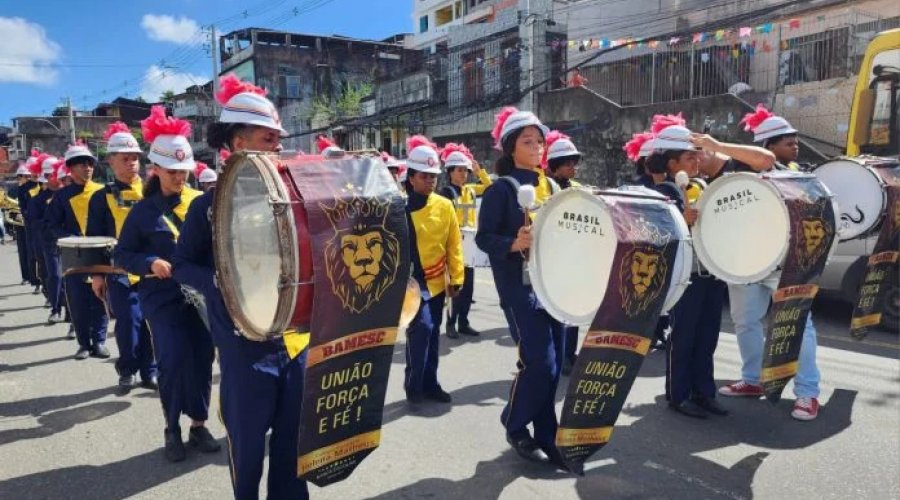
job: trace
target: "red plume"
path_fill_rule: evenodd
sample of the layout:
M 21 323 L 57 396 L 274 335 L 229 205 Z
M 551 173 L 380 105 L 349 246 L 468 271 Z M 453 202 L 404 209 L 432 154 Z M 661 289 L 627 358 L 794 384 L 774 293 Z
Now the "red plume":
M 178 135 L 186 137 L 190 137 L 191 133 L 191 126 L 188 121 L 166 116 L 165 107 L 160 105 L 156 105 L 151 107 L 151 112 L 150 116 L 140 122 L 144 140 L 149 143 L 153 142 L 155 138 L 161 135 Z
M 622 149 L 626 152 L 626 155 L 632 162 L 638 162 L 640 150 L 647 141 L 653 140 L 654 134 L 650 132 L 640 132 L 632 135 L 632 139 L 627 142 Z
M 381 152 L 379 156 L 381 160 L 385 163 L 387 163 L 393 160 L 393 158 L 389 153 L 385 152 Z
M 53 171 L 50 176 L 48 181 L 55 184 L 59 182 L 60 174 L 65 168 L 65 159 L 61 159 L 53 164 Z
M 29 169 L 32 175 L 36 176 L 40 176 L 42 173 L 42 165 L 45 160 L 51 156 L 45 153 L 39 153 L 35 158 L 34 164 L 30 165 Z
M 267 96 L 267 90 L 261 88 L 251 83 L 242 81 L 232 73 L 220 78 L 219 83 L 219 90 L 215 95 L 216 99 L 221 105 L 225 105 L 233 97 L 238 94 L 247 92 L 257 94 L 263 96 Z
M 316 140 L 317 148 L 321 154 L 326 148 L 331 147 L 338 147 L 333 140 L 327 136 L 323 134 L 316 135 Z
M 518 111 L 517 108 L 509 106 L 510 107 L 504 107 L 495 117 L 495 125 L 490 135 L 494 138 L 495 147 L 500 150 L 500 138 L 503 126 L 510 115 Z
M 445 162 L 451 153 L 455 152 L 459 152 L 466 156 L 470 160 L 474 160 L 473 156 L 469 149 L 462 143 L 457 144 L 455 143 L 447 143 L 440 151 L 440 155 L 441 161 Z
M 220 149 L 219 152 L 219 158 L 221 162 L 225 162 L 231 156 L 231 152 L 229 150 L 225 149 Z
M 208 167 L 205 163 L 201 162 L 195 161 L 195 168 L 193 172 L 195 176 L 195 177 L 199 178 L 200 175 L 203 171 L 208 169 Z
M 743 118 L 740 123 L 745 125 L 744 130 L 747 131 L 755 131 L 763 121 L 775 115 L 762 104 L 758 104 L 754 112 L 748 113 Z
M 423 135 L 415 135 L 410 137 L 406 141 L 407 149 L 407 153 L 411 152 L 414 148 L 421 146 L 426 146 L 432 148 L 436 153 L 439 149 L 438 146 Z
M 30 156 L 36 158 L 42 154 L 38 148 L 33 148 L 31 151 Z
M 123 132 L 131 134 L 131 132 L 128 126 L 124 122 L 119 121 L 109 124 L 102 138 L 107 142 L 111 136 L 117 133 Z
M 658 114 L 653 116 L 651 124 L 651 132 L 655 135 L 664 129 L 671 126 L 686 126 L 686 122 L 680 111 L 677 115 L 660 115 Z

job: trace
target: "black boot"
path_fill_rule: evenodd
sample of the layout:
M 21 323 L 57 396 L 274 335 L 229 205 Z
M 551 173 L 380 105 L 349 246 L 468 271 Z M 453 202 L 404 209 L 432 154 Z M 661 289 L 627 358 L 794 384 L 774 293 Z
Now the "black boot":
M 204 453 L 210 453 L 219 451 L 221 447 L 220 443 L 214 438 L 205 426 L 196 426 L 190 428 L 189 435 L 189 444 L 197 448 Z
M 176 428 L 172 430 L 168 429 L 164 431 L 165 443 L 164 453 L 167 460 L 171 462 L 180 462 L 186 459 L 186 451 L 180 432 L 180 428 Z

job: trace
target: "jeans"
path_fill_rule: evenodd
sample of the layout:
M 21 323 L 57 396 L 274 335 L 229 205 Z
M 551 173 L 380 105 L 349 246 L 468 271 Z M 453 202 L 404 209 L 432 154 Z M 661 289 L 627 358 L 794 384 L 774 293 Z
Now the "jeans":
M 759 385 L 764 345 L 764 335 L 766 316 L 773 294 L 777 286 L 777 281 L 770 278 L 763 282 L 746 285 L 728 285 L 730 300 L 730 311 L 734 325 L 738 344 L 742 360 L 742 380 L 749 384 Z M 794 393 L 796 397 L 815 398 L 819 395 L 820 374 L 816 364 L 816 332 L 809 313 L 804 331 L 798 362 L 798 371 L 794 379 Z

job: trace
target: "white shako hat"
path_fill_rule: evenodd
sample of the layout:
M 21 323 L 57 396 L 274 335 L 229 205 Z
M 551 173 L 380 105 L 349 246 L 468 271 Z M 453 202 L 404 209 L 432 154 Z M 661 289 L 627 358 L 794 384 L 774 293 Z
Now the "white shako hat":
M 20 164 L 16 171 L 16 175 L 19 176 L 28 176 L 32 175 L 28 167 L 27 162 L 25 163 Z
M 690 140 L 691 131 L 685 127 L 678 125 L 673 125 L 661 130 L 653 141 L 653 149 L 657 151 L 675 150 L 692 151 L 696 150 Z
M 48 182 L 49 176 L 53 174 L 55 165 L 60 160 L 56 157 L 52 156 L 48 156 L 42 161 L 41 166 L 41 174 L 36 181 L 43 183 Z
M 437 174 L 441 174 L 441 164 L 436 145 L 422 135 L 416 135 L 407 139 L 407 148 L 409 152 L 406 161 L 408 169 L 426 173 Z
M 107 143 L 107 153 L 143 153 L 137 140 L 132 134 L 128 126 L 124 122 L 118 121 L 108 126 L 104 134 L 104 139 Z
M 473 161 L 471 153 L 467 147 L 461 143 L 446 143 L 440 153 L 440 159 L 444 162 L 444 167 L 448 169 L 458 167 L 466 167 L 468 171 L 473 171 Z
M 505 107 L 496 117 L 495 126 L 492 132 L 492 135 L 495 141 L 495 148 L 502 149 L 502 142 L 508 135 L 517 130 L 530 126 L 536 126 L 545 138 L 551 130 L 540 121 L 535 114 L 529 111 L 521 111 L 514 107 Z
M 202 171 L 199 176 L 198 182 L 203 183 L 207 183 L 216 182 L 218 177 L 215 171 L 211 169 L 207 168 Z
M 766 109 L 762 104 L 758 104 L 754 112 L 748 113 L 743 118 L 740 123 L 744 125 L 745 131 L 752 131 L 754 134 L 754 142 L 763 142 L 768 139 L 782 135 L 797 134 L 799 131 L 792 127 L 788 121 Z
M 219 90 L 216 94 L 216 99 L 223 108 L 218 119 L 222 123 L 236 123 L 259 126 L 278 131 L 283 136 L 288 135 L 287 131 L 283 128 L 279 114 L 274 104 L 265 97 L 267 91 L 248 82 L 243 82 L 232 73 L 221 78 L 219 82 Z
M 560 134 L 561 136 L 552 141 L 547 149 L 547 160 L 571 156 L 581 156 L 581 153 L 577 149 L 573 142 L 567 136 Z
M 68 162 L 74 158 L 83 157 L 89 157 L 96 162 L 96 157 L 92 153 L 87 146 L 77 143 L 69 146 L 64 155 L 65 162 Z
M 159 104 L 151 108 L 151 116 L 141 121 L 142 132 L 145 140 L 151 143 L 148 156 L 149 160 L 160 167 L 172 170 L 181 170 L 192 171 L 195 167 L 192 149 L 187 137 L 191 135 L 191 127 L 189 122 L 175 118 L 166 116 L 165 108 Z

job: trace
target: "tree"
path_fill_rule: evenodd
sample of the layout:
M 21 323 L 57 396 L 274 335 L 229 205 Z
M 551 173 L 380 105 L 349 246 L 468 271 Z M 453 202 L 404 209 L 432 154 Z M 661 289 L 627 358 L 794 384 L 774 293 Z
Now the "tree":
M 167 90 L 163 92 L 163 94 L 159 97 L 160 102 L 168 103 L 172 103 L 174 101 L 175 93 L 175 92 L 171 90 Z
M 314 97 L 310 111 L 310 118 L 319 117 L 323 117 L 330 121 L 358 116 L 362 110 L 361 101 L 372 93 L 374 88 L 372 84 L 368 82 L 363 82 L 356 84 L 347 81 L 337 94 L 330 97 L 326 95 L 318 95 Z
M 137 102 L 142 103 L 146 103 L 146 100 L 141 96 L 137 96 L 134 100 Z

